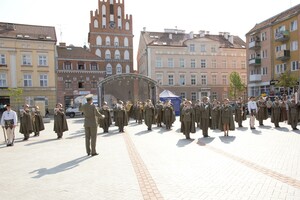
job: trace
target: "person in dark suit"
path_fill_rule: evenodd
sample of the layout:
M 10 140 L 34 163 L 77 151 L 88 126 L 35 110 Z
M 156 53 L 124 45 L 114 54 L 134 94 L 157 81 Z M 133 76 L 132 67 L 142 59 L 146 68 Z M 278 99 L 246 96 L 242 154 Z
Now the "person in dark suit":
M 97 118 L 103 119 L 106 117 L 100 113 L 96 108 L 96 107 L 93 103 L 93 98 L 92 100 L 93 95 L 92 94 L 86 96 L 87 103 L 83 105 L 81 104 L 80 103 L 79 110 L 84 114 L 84 118 L 85 138 L 86 150 L 88 157 L 89 155 L 94 156 L 99 155 L 96 151 L 97 128 Z

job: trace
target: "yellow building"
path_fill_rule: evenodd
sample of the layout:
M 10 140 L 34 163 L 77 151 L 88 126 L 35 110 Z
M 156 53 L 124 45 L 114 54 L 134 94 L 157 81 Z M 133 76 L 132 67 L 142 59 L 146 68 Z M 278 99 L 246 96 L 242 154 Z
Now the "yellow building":
M 45 100 L 46 107 L 50 109 L 54 108 L 56 101 L 56 88 L 55 67 L 56 37 L 55 28 L 48 26 L 41 26 L 0 22 L 0 105 L 10 103 L 15 110 L 23 104 L 35 105 L 36 101 Z M 10 90 L 18 90 L 22 91 L 22 95 L 13 95 Z

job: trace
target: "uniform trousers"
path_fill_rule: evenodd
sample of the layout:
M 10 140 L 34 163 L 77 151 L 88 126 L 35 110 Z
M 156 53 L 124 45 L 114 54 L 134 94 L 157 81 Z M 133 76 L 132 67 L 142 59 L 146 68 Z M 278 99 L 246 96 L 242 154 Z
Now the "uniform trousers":
M 85 136 L 86 146 L 86 150 L 87 154 L 93 154 L 97 153 L 96 151 L 96 147 L 97 131 L 97 127 L 85 127 Z

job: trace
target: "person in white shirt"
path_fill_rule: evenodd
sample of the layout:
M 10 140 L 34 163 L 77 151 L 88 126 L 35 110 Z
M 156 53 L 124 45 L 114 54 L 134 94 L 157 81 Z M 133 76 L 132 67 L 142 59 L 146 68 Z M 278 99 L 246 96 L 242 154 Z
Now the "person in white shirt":
M 254 102 L 255 98 L 256 97 L 252 96 L 251 95 L 250 100 L 248 103 L 248 109 L 250 116 L 250 129 L 255 129 L 255 118 L 256 114 L 258 111 L 257 105 L 255 101 Z
M 13 146 L 14 144 L 15 133 L 14 132 L 17 125 L 17 115 L 15 111 L 11 110 L 11 108 L 10 104 L 7 104 L 6 107 L 6 111 L 4 111 L 2 116 L 1 119 L 1 125 L 4 131 L 4 135 L 5 133 L 7 135 L 6 142 L 7 146 Z

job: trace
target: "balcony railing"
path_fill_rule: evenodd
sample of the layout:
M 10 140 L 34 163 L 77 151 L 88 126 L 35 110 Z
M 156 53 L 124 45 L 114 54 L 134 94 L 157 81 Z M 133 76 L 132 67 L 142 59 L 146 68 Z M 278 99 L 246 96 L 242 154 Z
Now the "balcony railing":
M 290 36 L 289 31 L 285 30 L 286 31 L 281 31 L 276 33 L 275 36 L 275 41 L 279 41 L 283 42 L 289 40 Z
M 253 41 L 249 43 L 249 49 L 257 49 L 261 48 L 261 44 L 260 41 Z
M 253 59 L 249 59 L 249 65 L 253 66 L 254 65 L 261 65 L 261 58 L 251 58 Z
M 276 59 L 279 60 L 285 61 L 289 59 L 290 59 L 290 50 L 284 50 L 276 52 Z
M 249 80 L 250 82 L 254 82 L 261 81 L 262 80 L 261 75 L 262 74 L 252 74 L 254 75 L 250 75 Z

